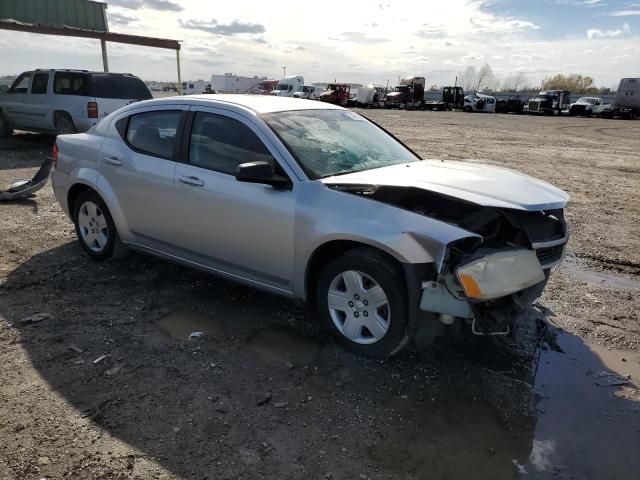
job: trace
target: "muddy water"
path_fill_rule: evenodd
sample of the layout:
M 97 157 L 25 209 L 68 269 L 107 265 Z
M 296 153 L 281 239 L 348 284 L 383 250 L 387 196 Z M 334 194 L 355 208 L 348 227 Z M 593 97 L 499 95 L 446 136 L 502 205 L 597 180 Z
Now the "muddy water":
M 260 331 L 251 337 L 248 341 L 248 346 L 250 350 L 256 354 L 262 359 L 268 362 L 284 366 L 288 365 L 297 367 L 309 365 L 317 358 L 320 352 L 320 346 L 312 341 L 302 338 L 287 331 L 274 329 L 276 330 L 264 330 Z
M 443 402 L 417 401 L 410 396 L 398 396 L 387 399 L 386 406 L 409 422 L 389 437 L 389 441 L 375 445 L 370 452 L 371 458 L 408 478 L 463 479 L 507 479 L 520 478 L 543 479 L 625 479 L 638 478 L 640 466 L 640 393 L 636 387 L 640 382 L 640 355 L 608 350 L 601 347 L 585 344 L 579 337 L 559 333 L 553 349 L 542 350 L 535 375 L 535 390 L 540 398 L 534 416 L 520 415 L 505 422 L 496 407 L 474 399 L 464 388 L 449 393 Z M 612 379 L 626 385 L 598 386 L 599 382 Z M 489 380 L 487 390 L 494 388 Z M 495 381 L 502 375 L 497 371 Z
M 589 284 L 609 288 L 615 290 L 640 290 L 640 282 L 637 277 L 633 278 L 611 272 L 597 271 L 581 267 L 573 258 L 567 258 L 560 268 L 563 272 L 575 278 L 579 281 Z
M 171 337 L 180 340 L 188 340 L 193 332 L 200 332 L 206 335 L 213 335 L 220 330 L 220 322 L 213 318 L 202 313 L 191 311 L 178 311 L 169 314 L 158 321 L 160 328 Z

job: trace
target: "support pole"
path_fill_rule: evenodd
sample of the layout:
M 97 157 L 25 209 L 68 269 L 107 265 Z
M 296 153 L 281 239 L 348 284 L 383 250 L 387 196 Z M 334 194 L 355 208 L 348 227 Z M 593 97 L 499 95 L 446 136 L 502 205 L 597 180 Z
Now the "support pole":
M 176 49 L 177 70 L 178 81 L 177 90 L 179 95 L 182 95 L 182 88 L 180 58 L 180 50 Z
M 105 39 L 101 39 L 101 48 L 102 52 L 103 68 L 104 72 L 109 72 L 107 51 Z

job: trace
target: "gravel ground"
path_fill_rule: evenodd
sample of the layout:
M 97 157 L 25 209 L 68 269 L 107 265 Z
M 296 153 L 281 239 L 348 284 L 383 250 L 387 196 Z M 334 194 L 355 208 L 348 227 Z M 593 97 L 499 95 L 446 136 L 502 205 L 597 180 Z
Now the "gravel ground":
M 427 158 L 468 159 L 516 168 L 570 191 L 573 200 L 566 214 L 572 231 L 567 260 L 555 272 L 543 298 L 529 312 L 513 341 L 478 340 L 461 346 L 442 342 L 427 349 L 414 346 L 385 363 L 363 359 L 340 350 L 309 313 L 280 298 L 138 254 L 100 265 L 87 259 L 75 240 L 72 225 L 56 203 L 49 185 L 29 199 L 0 205 L 0 479 L 238 479 L 243 478 L 304 479 L 456 479 L 517 479 L 520 464 L 532 478 L 631 478 L 640 468 L 640 395 L 636 387 L 640 381 L 640 221 L 640 122 L 452 113 L 361 110 Z M 51 148 L 52 138 L 22 133 L 0 141 L 0 186 L 32 175 Z M 21 321 L 37 312 L 49 315 L 38 323 Z M 598 387 L 601 378 L 613 378 L 617 386 Z M 202 338 L 187 338 L 193 330 L 207 333 Z M 607 377 L 602 371 L 631 375 Z

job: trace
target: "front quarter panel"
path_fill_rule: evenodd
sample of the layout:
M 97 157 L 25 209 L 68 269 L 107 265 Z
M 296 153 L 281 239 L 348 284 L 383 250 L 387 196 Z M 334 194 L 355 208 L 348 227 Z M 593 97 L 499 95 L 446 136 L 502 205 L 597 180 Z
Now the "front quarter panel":
M 414 264 L 433 263 L 440 269 L 449 243 L 462 238 L 479 236 L 456 226 L 353 194 L 330 189 L 319 182 L 313 181 L 300 183 L 296 209 L 295 244 L 296 277 L 294 281 L 295 291 L 304 299 L 306 267 L 314 252 L 320 247 L 328 242 L 339 240 L 355 241 L 377 248 L 389 254 L 402 263 Z

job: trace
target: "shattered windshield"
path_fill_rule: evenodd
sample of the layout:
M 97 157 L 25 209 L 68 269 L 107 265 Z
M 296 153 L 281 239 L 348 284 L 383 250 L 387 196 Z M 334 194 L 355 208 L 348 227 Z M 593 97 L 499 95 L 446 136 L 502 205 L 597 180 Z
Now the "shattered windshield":
M 310 178 L 315 179 L 383 167 L 396 164 L 418 161 L 417 157 L 405 147 L 381 129 L 361 116 L 350 111 L 338 110 L 304 110 L 272 113 L 263 116 L 268 125 L 278 134 Z

